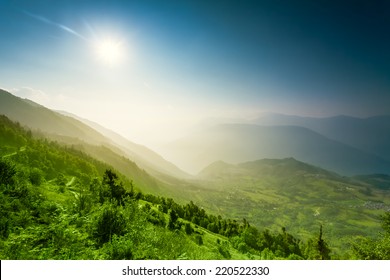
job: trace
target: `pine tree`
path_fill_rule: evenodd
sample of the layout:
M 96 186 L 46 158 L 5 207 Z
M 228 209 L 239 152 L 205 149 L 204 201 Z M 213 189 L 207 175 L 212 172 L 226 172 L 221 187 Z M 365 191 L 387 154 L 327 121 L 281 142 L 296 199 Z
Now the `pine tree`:
M 330 250 L 327 244 L 323 238 L 322 237 L 323 232 L 322 231 L 322 225 L 320 225 L 320 230 L 317 244 L 318 248 L 318 250 L 321 260 L 329 260 L 330 258 L 329 253 L 330 255 Z

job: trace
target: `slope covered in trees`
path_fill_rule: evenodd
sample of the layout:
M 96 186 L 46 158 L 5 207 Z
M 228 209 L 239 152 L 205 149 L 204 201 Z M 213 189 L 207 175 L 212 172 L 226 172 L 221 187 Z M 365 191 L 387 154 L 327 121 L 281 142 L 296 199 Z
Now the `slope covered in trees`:
M 316 255 L 309 252 L 314 251 L 320 252 L 317 247 L 300 241 L 283 229 L 276 234 L 266 230 L 261 231 L 250 225 L 248 221 L 236 221 L 209 214 L 203 209 L 191 202 L 182 206 L 171 199 L 142 193 L 134 189 L 132 182 L 111 167 L 73 148 L 62 146 L 56 143 L 33 138 L 30 132 L 25 130 L 20 125 L 0 116 L 0 140 L 1 146 L 0 157 L 0 237 L 0 259 L 203 259 L 292 258 L 296 259 L 311 258 Z
M 30 132 L 3 116 L 0 116 L 0 259 L 324 259 L 344 257 L 364 259 L 388 259 L 388 215 L 386 213 L 383 226 L 387 233 L 376 238 L 362 238 L 354 242 L 352 247 L 341 256 L 332 251 L 327 239 L 327 234 L 319 224 L 317 229 L 307 238 L 300 239 L 288 232 L 284 226 L 277 229 L 257 228 L 244 218 L 239 220 L 209 213 L 192 202 L 180 204 L 171 199 L 151 193 L 143 193 L 125 176 L 111 166 L 93 158 L 73 147 L 66 147 L 55 142 L 34 138 Z
M 0 114 L 4 114 L 9 118 L 14 121 L 20 122 L 23 126 L 27 126 L 35 132 L 40 131 L 47 138 L 62 142 L 69 144 L 85 145 L 87 148 L 91 146 L 108 149 L 120 155 L 124 155 L 133 162 L 136 161 L 138 166 L 153 174 L 158 174 L 173 175 L 179 177 L 186 177 L 185 173 L 150 149 L 132 142 L 107 129 L 104 128 L 92 122 L 87 121 L 65 112 L 59 113 L 34 102 L 30 100 L 17 97 L 6 91 L 0 89 Z M 87 149 L 87 153 L 94 152 Z
M 366 236 L 375 237 L 381 229 L 379 223 L 379 216 L 390 209 L 390 195 L 387 175 L 374 175 L 349 178 L 328 171 L 296 160 L 292 158 L 284 159 L 266 159 L 234 165 L 221 162 L 216 162 L 205 169 L 198 176 L 198 183 L 204 187 L 204 191 L 197 193 L 196 202 L 202 201 L 202 205 L 219 213 L 223 213 L 229 218 L 250 218 L 251 222 L 258 227 L 265 227 L 275 230 L 285 227 L 296 236 L 302 239 L 306 239 L 318 230 L 320 224 L 324 225 L 323 231 L 333 250 L 342 254 L 349 248 L 351 240 L 360 236 Z

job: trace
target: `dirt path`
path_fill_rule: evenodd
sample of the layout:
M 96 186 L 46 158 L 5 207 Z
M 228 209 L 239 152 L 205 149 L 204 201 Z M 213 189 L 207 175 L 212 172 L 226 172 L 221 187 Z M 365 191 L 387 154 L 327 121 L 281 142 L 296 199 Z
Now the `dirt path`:
M 2 156 L 2 158 L 5 158 L 10 157 L 15 155 L 19 152 L 24 152 L 26 150 L 26 146 L 24 146 L 20 148 L 19 151 L 5 155 Z
M 69 182 L 66 183 L 66 185 L 67 187 L 72 185 L 74 183 L 75 179 L 74 175 L 69 181 Z

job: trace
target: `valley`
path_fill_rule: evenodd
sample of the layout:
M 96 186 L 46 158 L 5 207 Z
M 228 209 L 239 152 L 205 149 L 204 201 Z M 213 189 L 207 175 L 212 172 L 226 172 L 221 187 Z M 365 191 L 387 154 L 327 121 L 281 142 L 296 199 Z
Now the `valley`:
M 380 157 L 327 138 L 306 128 L 292 126 L 272 127 L 242 124 L 220 125 L 203 136 L 191 138 L 191 145 L 176 143 L 182 159 L 193 160 L 201 170 L 197 175 L 189 175 L 150 149 L 131 142 L 117 134 L 96 124 L 53 111 L 27 100 L 16 97 L 5 91 L 0 91 L 0 114 L 3 114 L 0 156 L 7 166 L 17 166 L 13 184 L 22 186 L 32 199 L 37 194 L 45 197 L 40 203 L 47 204 L 47 211 L 56 211 L 55 220 L 32 213 L 37 210 L 19 193 L 19 198 L 12 196 L 7 190 L 7 183 L 3 181 L 3 198 L 10 206 L 15 201 L 21 204 L 11 220 L 2 222 L 3 246 L 12 251 L 7 238 L 19 246 L 31 246 L 31 255 L 11 255 L 17 258 L 45 258 L 45 255 L 32 253 L 36 248 L 22 235 L 25 230 L 33 237 L 41 220 L 49 227 L 63 218 L 78 234 L 78 244 L 87 250 L 78 256 L 74 250 L 69 258 L 158 258 L 176 259 L 181 258 L 199 259 L 230 258 L 240 259 L 255 258 L 318 258 L 311 245 L 321 227 L 332 257 L 338 259 L 362 258 L 353 247 L 363 240 L 374 240 L 382 230 L 379 218 L 390 210 L 390 178 L 385 173 L 388 162 Z M 149 221 L 145 228 L 139 223 L 137 231 L 132 231 L 133 220 L 128 220 L 115 239 L 105 240 L 94 254 L 94 245 L 84 245 L 100 241 L 89 234 L 106 210 L 121 216 L 135 207 L 146 208 L 146 212 L 137 212 L 140 218 Z M 119 206 L 106 205 L 108 194 L 98 194 L 96 186 L 104 186 L 104 174 L 112 168 L 118 175 L 118 191 L 120 200 L 127 196 L 136 200 Z M 173 228 L 179 232 L 179 244 L 172 255 L 158 244 L 165 238 L 171 238 Z M 303 162 L 300 158 L 304 153 L 314 161 L 325 157 L 324 166 L 335 161 L 334 170 L 329 171 L 318 165 Z M 143 255 L 142 251 L 152 237 L 152 232 L 158 232 L 156 252 Z M 130 242 L 128 234 L 147 234 L 139 245 Z M 286 242 L 295 248 L 291 251 L 274 247 L 277 242 Z M 200 219 L 185 213 L 186 207 L 197 209 Z M 119 246 L 114 250 L 122 250 L 122 245 L 133 253 L 113 253 L 111 246 Z M 276 240 L 266 245 L 262 243 L 269 234 Z M 169 230 L 169 220 L 180 221 Z M 11 208 L 4 205 L 2 212 L 6 215 Z M 63 242 L 70 242 L 73 237 L 69 235 Z M 55 257 L 55 250 L 46 256 Z M 58 258 L 68 258 L 61 253 Z M 178 216 L 170 216 L 173 210 Z M 346 174 L 335 172 L 344 170 Z
M 374 236 L 380 231 L 380 226 L 377 222 L 378 217 L 381 213 L 390 209 L 389 190 L 351 178 L 343 177 L 331 172 L 289 158 L 280 160 L 262 160 L 235 165 L 218 162 L 209 166 L 199 174 L 200 183 L 206 190 L 199 194 L 199 199 L 211 209 L 225 214 L 231 218 L 245 217 L 258 227 L 270 228 L 276 231 L 283 227 L 296 234 L 303 239 L 308 238 L 321 223 L 324 228 L 324 232 L 329 238 L 330 244 L 336 248 L 347 248 L 354 237 L 367 235 Z

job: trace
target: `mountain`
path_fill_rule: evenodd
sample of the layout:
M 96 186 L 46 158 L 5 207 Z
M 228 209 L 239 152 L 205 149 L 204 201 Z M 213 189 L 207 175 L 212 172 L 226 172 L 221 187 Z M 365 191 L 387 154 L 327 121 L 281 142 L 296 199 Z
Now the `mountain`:
M 127 259 L 249 259 L 260 258 L 261 250 L 246 252 L 233 248 L 227 231 L 211 232 L 205 228 L 219 218 L 209 214 L 194 204 L 180 205 L 170 198 L 159 197 L 152 194 L 144 195 L 133 188 L 129 180 L 111 166 L 76 149 L 37 137 L 17 123 L 10 121 L 4 114 L 0 117 L 0 259 L 20 260 L 51 259 L 59 260 L 74 259 L 110 259 L 114 260 Z M 220 219 L 219 222 L 237 228 L 236 235 L 242 234 L 244 227 L 236 222 Z M 286 258 L 292 253 L 273 250 L 275 254 L 267 254 L 268 258 Z M 301 252 L 301 257 L 309 258 Z M 271 238 L 277 240 L 276 234 Z
M 222 124 L 213 126 L 171 143 L 166 148 L 166 158 L 179 165 L 184 169 L 194 173 L 213 162 L 220 160 L 235 164 L 241 162 L 258 160 L 264 158 L 273 158 L 278 159 L 290 157 L 345 175 L 380 173 L 390 173 L 390 162 L 379 157 L 342 143 L 328 138 L 307 128 L 296 126 L 264 126 L 248 124 Z
M 106 214 L 113 215 L 121 221 L 126 217 L 125 227 L 117 231 L 118 235 L 110 246 L 126 247 L 126 255 L 138 258 L 152 258 L 160 255 L 159 250 L 144 251 L 148 248 L 160 248 L 171 258 L 199 257 L 210 258 L 236 256 L 254 257 L 243 254 L 254 248 L 261 258 L 271 258 L 261 253 L 264 248 L 270 248 L 272 253 L 279 254 L 279 246 L 264 247 L 249 241 L 270 238 L 281 241 L 280 237 L 288 237 L 286 230 L 298 235 L 303 240 L 309 240 L 318 230 L 320 224 L 324 226 L 324 234 L 330 241 L 332 248 L 342 248 L 344 252 L 348 250 L 351 239 L 357 236 L 375 236 L 379 229 L 378 216 L 390 208 L 389 191 L 387 187 L 390 178 L 385 175 L 358 176 L 347 178 L 292 158 L 276 159 L 266 159 L 234 164 L 219 161 L 202 170 L 198 176 L 184 181 L 167 176 L 156 179 L 126 157 L 122 149 L 96 139 L 109 139 L 91 128 L 96 137 L 93 144 L 71 136 L 53 132 L 42 134 L 58 141 L 51 142 L 41 138 L 42 133 L 25 131 L 21 126 L 0 115 L 0 141 L 1 187 L 0 193 L 5 203 L 0 204 L 0 225 L 2 238 L 0 253 L 9 258 L 37 258 L 42 239 L 44 248 L 56 247 L 50 253 L 42 256 L 51 258 L 61 251 L 61 258 L 91 258 L 90 254 L 102 241 L 96 233 L 107 229 Z M 235 159 L 242 155 L 248 158 L 252 151 L 246 151 L 241 147 L 255 149 L 259 143 L 266 140 L 274 145 L 280 156 L 288 148 L 302 152 L 299 148 L 315 150 L 322 143 L 321 149 L 340 147 L 339 153 L 357 150 L 326 138 L 306 128 L 290 126 L 278 127 L 267 127 L 248 125 L 222 125 L 211 128 L 207 137 L 203 134 L 198 138 L 207 142 L 210 155 L 216 150 L 218 159 L 228 154 L 231 146 Z M 108 191 L 101 187 L 109 181 L 103 177 L 108 168 L 118 173 L 126 190 L 131 190 L 131 179 L 136 187 L 149 194 L 133 196 L 136 200 L 125 200 L 123 206 L 107 205 L 109 196 L 120 195 L 121 191 Z M 16 103 L 15 109 L 23 113 L 22 107 L 27 105 L 27 113 L 36 112 L 30 117 L 44 121 L 43 114 L 64 127 L 83 130 L 84 124 L 72 118 L 63 116 L 32 102 L 10 96 L 11 101 Z M 104 245 L 94 256 L 115 258 L 115 249 Z M 176 217 L 172 210 L 181 218 L 170 228 L 180 230 L 172 234 L 168 231 L 166 222 Z M 185 207 L 177 206 L 172 200 L 156 196 L 164 194 L 188 203 Z M 206 252 L 194 254 L 193 240 L 200 245 L 199 234 Z M 183 254 L 182 244 L 191 244 L 188 255 Z M 188 232 L 195 231 L 193 236 L 183 229 L 182 221 L 190 226 Z M 3 170 L 13 170 L 13 165 L 16 169 L 12 179 Z M 260 229 L 246 230 L 249 222 Z M 144 238 L 141 246 L 133 244 L 140 237 Z M 237 233 L 242 234 L 237 238 L 227 239 Z M 290 248 L 292 238 L 289 244 L 283 244 L 283 248 Z M 272 146 L 266 144 L 263 152 Z M 113 186 L 122 186 L 114 180 Z M 172 246 L 178 250 L 172 255 Z M 190 199 L 202 207 L 194 206 Z M 289 257 L 290 252 L 279 257 Z M 227 216 L 226 220 L 216 215 Z M 72 256 L 67 250 L 71 247 Z M 25 234 L 20 235 L 21 228 Z M 62 118 L 69 121 L 63 123 Z
M 112 145 L 114 145 L 125 152 L 127 156 L 138 164 L 138 165 L 146 170 L 153 175 L 160 176 L 161 173 L 170 175 L 175 177 L 182 178 L 186 178 L 190 177 L 190 175 L 181 170 L 173 164 L 167 161 L 161 156 L 155 152 L 148 148 L 144 146 L 130 141 L 121 135 L 98 124 L 89 120 L 85 119 L 73 114 L 66 112 L 60 111 L 58 112 L 66 116 L 69 116 L 82 122 L 95 130 L 103 135 L 110 140 Z
M 76 144 L 80 145 L 82 141 L 93 145 L 103 145 L 120 155 L 125 154 L 130 160 L 135 162 L 142 168 L 154 175 L 160 175 L 165 174 L 178 177 L 188 177 L 188 175 L 153 151 L 143 146 L 134 143 L 117 134 L 94 123 L 64 112 L 55 112 L 30 100 L 17 97 L 8 92 L 0 89 L 0 114 L 4 114 L 12 120 L 20 123 L 34 130 L 38 130 L 58 141 L 65 141 L 69 144 Z
M 289 125 L 305 127 L 323 135 L 329 138 L 351 146 L 371 154 L 373 154 L 390 161 L 390 116 L 377 116 L 366 118 L 359 118 L 347 116 L 338 116 L 326 118 L 321 118 L 305 117 L 277 114 L 271 113 L 267 113 L 254 120 L 253 119 L 253 124 L 274 126 L 277 125 Z
M 34 130 L 39 130 L 43 132 L 55 135 L 77 138 L 88 143 L 99 145 L 104 144 L 108 144 L 108 140 L 101 134 L 77 120 L 57 113 L 49 109 L 30 100 L 17 97 L 8 92 L 0 89 L 0 114 L 6 115 L 8 117 L 12 120 L 17 122 Z
M 215 162 L 204 168 L 198 175 L 199 178 L 206 179 L 215 179 L 231 177 L 236 177 L 258 178 L 266 176 L 285 177 L 290 178 L 297 175 L 305 176 L 310 174 L 319 177 L 327 177 L 335 179 L 341 179 L 342 177 L 337 174 L 318 167 L 301 162 L 293 158 L 287 158 L 283 159 L 264 159 L 242 163 L 236 164 L 230 164 L 220 161 Z

